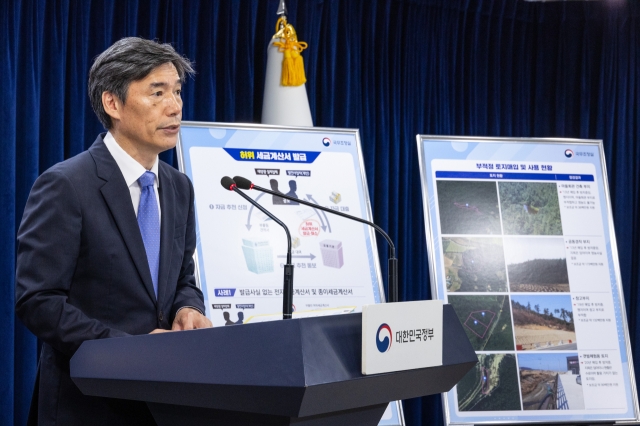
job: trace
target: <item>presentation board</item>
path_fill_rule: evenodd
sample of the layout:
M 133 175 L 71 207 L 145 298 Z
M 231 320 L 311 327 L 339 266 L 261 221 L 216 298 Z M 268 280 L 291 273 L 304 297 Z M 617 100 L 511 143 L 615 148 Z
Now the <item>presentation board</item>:
M 446 424 L 541 423 L 565 422 L 569 423 L 638 420 L 638 405 L 603 152 L 601 141 L 587 140 L 479 138 L 417 135 L 433 296 L 452 304 L 479 358 L 479 364 L 465 376 L 453 390 L 443 395 Z
M 354 129 L 300 128 L 245 124 L 183 122 L 177 148 L 180 169 L 190 177 L 194 185 L 197 234 L 196 260 L 198 283 L 204 294 L 207 315 L 215 327 L 282 319 L 283 268 L 287 250 L 286 233 L 281 227 L 239 195 L 222 187 L 220 181 L 223 176 L 243 176 L 259 186 L 371 221 L 371 212 L 358 132 Z M 289 226 L 292 239 L 292 262 L 294 266 L 293 317 L 361 312 L 363 305 L 384 302 L 384 297 L 376 241 L 372 229 L 366 225 L 271 195 L 252 190 L 244 192 Z M 380 425 L 403 425 L 401 404 L 392 402 L 384 415 Z

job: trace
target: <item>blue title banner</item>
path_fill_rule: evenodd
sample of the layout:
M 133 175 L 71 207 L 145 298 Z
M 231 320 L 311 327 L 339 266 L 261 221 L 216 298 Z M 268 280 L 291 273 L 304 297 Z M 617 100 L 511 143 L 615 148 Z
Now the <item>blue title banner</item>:
M 251 161 L 274 162 L 299 163 L 313 163 L 321 152 L 299 151 L 271 150 L 264 150 L 228 148 L 223 148 L 227 153 L 237 161 Z
M 497 179 L 518 180 L 551 181 L 581 181 L 594 182 L 594 175 L 574 174 L 557 174 L 535 173 L 516 173 L 494 172 L 470 172 L 448 171 L 436 171 L 436 178 L 478 179 L 489 179 L 493 180 Z

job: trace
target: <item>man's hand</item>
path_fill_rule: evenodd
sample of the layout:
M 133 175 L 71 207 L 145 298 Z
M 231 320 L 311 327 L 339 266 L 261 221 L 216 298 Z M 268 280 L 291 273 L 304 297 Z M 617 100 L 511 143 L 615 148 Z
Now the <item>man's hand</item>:
M 190 308 L 182 308 L 177 314 L 173 322 L 172 331 L 183 330 L 188 330 L 204 328 L 208 328 L 212 327 L 212 322 L 198 311 L 194 309 Z
M 148 334 L 155 334 L 169 332 L 173 330 L 159 329 L 154 329 L 153 331 Z

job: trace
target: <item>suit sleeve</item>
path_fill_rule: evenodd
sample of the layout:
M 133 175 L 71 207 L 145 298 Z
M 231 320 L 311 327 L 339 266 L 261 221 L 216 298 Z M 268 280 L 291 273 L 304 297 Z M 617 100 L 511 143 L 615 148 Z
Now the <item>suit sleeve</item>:
M 108 327 L 99 321 L 89 317 L 76 307 L 67 302 L 80 249 L 83 221 L 80 203 L 73 185 L 63 173 L 48 170 L 36 180 L 28 199 L 18 233 L 18 244 L 16 278 L 16 313 L 23 322 L 36 336 L 56 349 L 70 356 L 76 351 L 83 341 L 92 339 L 128 336 L 125 332 Z
M 193 307 L 205 314 L 204 298 L 202 292 L 196 285 L 194 273 L 194 263 L 193 256 L 196 245 L 195 218 L 194 203 L 194 190 L 191 182 L 186 175 L 182 175 L 188 184 L 189 194 L 189 203 L 187 223 L 185 230 L 185 240 L 184 253 L 180 273 L 178 279 L 173 305 L 171 311 L 171 321 L 172 323 L 178 310 L 185 307 Z

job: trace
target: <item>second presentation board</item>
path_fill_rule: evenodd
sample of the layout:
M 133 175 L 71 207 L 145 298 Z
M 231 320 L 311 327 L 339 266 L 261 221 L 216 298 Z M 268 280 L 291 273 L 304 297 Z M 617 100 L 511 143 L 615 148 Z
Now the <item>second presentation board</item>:
M 521 139 L 418 136 L 418 142 L 433 295 L 453 306 L 465 331 L 479 358 L 479 363 L 444 397 L 446 424 L 469 424 L 625 421 L 638 419 L 638 406 L 633 369 L 601 141 L 544 139 Z

